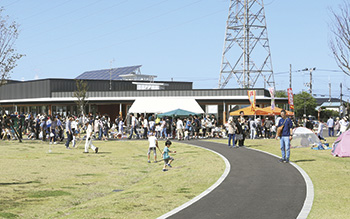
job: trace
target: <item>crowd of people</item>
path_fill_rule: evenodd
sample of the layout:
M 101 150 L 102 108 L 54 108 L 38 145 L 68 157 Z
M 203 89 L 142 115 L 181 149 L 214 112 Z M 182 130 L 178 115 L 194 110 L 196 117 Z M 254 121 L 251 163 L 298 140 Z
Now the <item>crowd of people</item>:
M 280 140 L 281 150 L 282 156 L 279 162 L 288 163 L 290 156 L 290 142 L 293 136 L 293 128 L 301 126 L 314 130 L 315 123 L 306 117 L 302 119 L 296 120 L 287 117 L 285 110 L 282 110 L 280 117 L 259 117 L 245 116 L 242 110 L 238 117 L 229 117 L 227 121 L 219 127 L 218 120 L 214 115 L 192 115 L 180 117 L 159 117 L 154 114 L 130 114 L 126 119 L 118 115 L 113 122 L 108 115 L 92 115 L 91 113 L 86 116 L 75 116 L 71 115 L 64 117 L 57 115 L 45 115 L 19 114 L 17 113 L 9 115 L 5 114 L 0 116 L 0 139 L 4 140 L 21 139 L 25 136 L 29 139 L 47 141 L 51 144 L 56 144 L 65 140 L 65 147 L 70 150 L 70 143 L 72 143 L 72 147 L 76 147 L 77 141 L 85 139 L 85 146 L 84 153 L 89 153 L 89 148 L 98 153 L 99 148 L 93 145 L 92 140 L 94 139 L 104 141 L 112 138 L 127 139 L 148 139 L 149 143 L 149 149 L 147 155 L 149 164 L 151 151 L 154 155 L 154 162 L 157 162 L 156 148 L 160 151 L 164 162 L 163 171 L 167 171 L 167 167 L 171 167 L 171 162 L 175 159 L 168 155 L 177 151 L 170 151 L 171 142 L 169 139 L 185 140 L 205 138 L 228 138 L 228 146 L 232 148 L 244 146 L 244 142 L 246 138 L 254 139 L 261 138 L 266 139 L 275 138 Z M 323 133 L 323 128 L 327 127 L 329 136 L 339 135 L 347 130 L 349 124 L 348 117 L 344 116 L 341 120 L 338 118 L 334 119 L 330 117 L 325 124 L 321 119 L 317 124 L 317 134 L 320 140 L 325 140 Z M 161 151 L 158 145 L 158 139 L 165 139 L 166 143 L 163 151 Z
M 153 114 L 142 114 L 138 115 L 130 114 L 127 119 L 118 115 L 114 121 L 107 115 L 94 115 L 90 114 L 86 116 L 78 116 L 70 115 L 65 117 L 58 115 L 50 115 L 40 114 L 36 115 L 21 113 L 23 114 L 16 113 L 8 115 L 6 114 L 0 116 L 0 139 L 6 140 L 21 139 L 25 136 L 29 139 L 47 141 L 51 144 L 56 144 L 63 141 L 66 137 L 70 143 L 71 141 L 74 148 L 77 140 L 82 138 L 81 134 L 86 132 L 85 122 L 88 121 L 92 127 L 92 138 L 106 141 L 113 138 L 126 138 L 130 139 L 134 137 L 138 138 L 147 139 L 150 131 L 154 131 L 157 138 L 162 139 L 176 138 L 180 140 L 196 138 L 222 137 L 221 127 L 218 127 L 216 118 L 214 115 L 202 117 L 195 115 L 190 115 L 186 118 L 178 118 L 166 117 L 160 118 Z
M 26 114 L 21 114 L 15 113 L 9 115 L 5 114 L 0 116 L 0 139 L 7 140 L 26 138 L 32 140 L 36 139 L 37 140 L 47 141 L 51 144 L 56 144 L 63 141 L 66 137 L 72 143 L 73 147 L 76 145 L 77 140 L 81 138 L 81 134 L 86 132 L 87 127 L 84 125 L 87 120 L 94 128 L 94 137 L 102 140 L 106 140 L 108 136 L 110 124 L 110 120 L 108 116 L 97 116 L 94 120 L 91 116 L 87 117 L 81 116 L 77 117 L 72 115 L 65 117 L 58 115 L 51 115 L 39 114 L 34 116 L 30 113 Z
M 84 123 L 88 121 L 91 125 L 92 130 L 91 135 L 93 139 L 106 141 L 109 139 L 118 138 L 133 139 L 147 139 L 150 131 L 153 131 L 157 139 L 171 139 L 186 140 L 204 138 L 220 138 L 227 137 L 232 141 L 234 138 L 235 143 L 228 144 L 243 146 L 244 139 L 268 139 L 275 138 L 276 134 L 278 121 L 281 117 L 261 117 L 245 116 L 242 111 L 239 117 L 231 117 L 222 125 L 218 125 L 218 119 L 214 114 L 210 115 L 192 115 L 180 117 L 159 117 L 155 114 L 131 114 L 125 118 L 118 115 L 114 121 L 107 115 L 92 115 L 91 113 L 86 116 L 75 116 L 71 115 L 64 117 L 57 115 L 51 115 L 39 114 L 34 116 L 30 113 L 26 114 L 20 114 L 16 113 L 9 115 L 2 115 L 0 118 L 0 139 L 7 140 L 22 138 L 24 136 L 29 139 L 47 141 L 51 144 L 56 144 L 67 139 L 66 146 L 71 142 L 74 148 L 77 141 L 83 138 L 87 128 Z M 322 120 L 318 122 L 317 133 L 321 140 L 323 137 L 321 131 L 325 125 L 329 131 L 329 136 L 340 135 L 349 124 L 347 117 L 339 119 L 339 117 L 335 119 L 331 118 L 324 124 Z M 313 130 L 315 124 L 306 117 L 296 121 L 292 119 L 293 127 L 303 126 Z

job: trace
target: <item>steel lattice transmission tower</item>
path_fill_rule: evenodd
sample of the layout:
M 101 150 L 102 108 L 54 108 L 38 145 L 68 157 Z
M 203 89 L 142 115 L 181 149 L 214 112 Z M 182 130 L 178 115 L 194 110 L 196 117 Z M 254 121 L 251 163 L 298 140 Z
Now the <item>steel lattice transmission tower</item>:
M 233 76 L 241 88 L 252 88 L 258 86 L 266 88 L 266 84 L 270 87 L 275 87 L 268 36 L 265 15 L 263 0 L 231 0 L 230 2 L 229 13 L 227 21 L 224 45 L 219 82 L 219 88 L 224 88 L 228 83 Z

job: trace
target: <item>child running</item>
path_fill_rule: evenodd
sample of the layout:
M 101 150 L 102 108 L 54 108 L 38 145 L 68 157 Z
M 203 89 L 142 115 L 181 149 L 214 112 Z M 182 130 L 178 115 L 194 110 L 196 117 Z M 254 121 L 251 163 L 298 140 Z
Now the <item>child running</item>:
M 156 148 L 158 148 L 160 150 L 158 146 L 158 141 L 153 130 L 152 129 L 148 137 L 149 145 L 148 154 L 147 152 L 148 158 L 148 163 L 152 163 L 150 161 L 150 157 L 151 151 L 153 151 L 154 157 L 154 163 L 157 163 L 157 159 Z
M 176 153 L 176 151 L 170 151 L 169 148 L 171 145 L 173 143 L 169 140 L 168 139 L 165 143 L 165 145 L 164 149 L 162 153 L 164 161 L 164 164 L 163 171 L 167 171 L 166 166 L 172 167 L 171 164 L 174 159 L 173 157 L 169 156 L 169 153 Z

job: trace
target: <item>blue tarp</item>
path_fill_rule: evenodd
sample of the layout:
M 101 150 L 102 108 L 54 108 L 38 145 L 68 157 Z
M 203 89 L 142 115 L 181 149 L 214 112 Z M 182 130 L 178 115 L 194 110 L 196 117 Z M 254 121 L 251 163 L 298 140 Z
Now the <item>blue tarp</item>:
M 328 143 L 324 143 L 326 144 L 319 143 L 320 144 L 316 147 L 312 147 L 311 149 L 316 150 L 325 150 L 332 149 L 331 146 L 330 148 Z

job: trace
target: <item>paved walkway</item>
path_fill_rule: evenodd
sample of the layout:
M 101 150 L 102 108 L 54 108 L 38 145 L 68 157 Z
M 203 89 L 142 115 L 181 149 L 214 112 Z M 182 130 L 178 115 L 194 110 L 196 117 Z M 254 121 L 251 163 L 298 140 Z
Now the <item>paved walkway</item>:
M 226 178 L 218 187 L 198 201 L 168 218 L 174 219 L 195 218 L 201 219 L 226 218 L 257 218 L 280 219 L 297 218 L 303 206 L 306 195 L 306 187 L 305 182 L 301 174 L 290 164 L 279 163 L 277 158 L 267 154 L 245 148 L 232 149 L 223 144 L 206 141 L 196 141 L 194 140 L 187 143 L 211 149 L 223 155 L 230 162 L 231 170 Z

